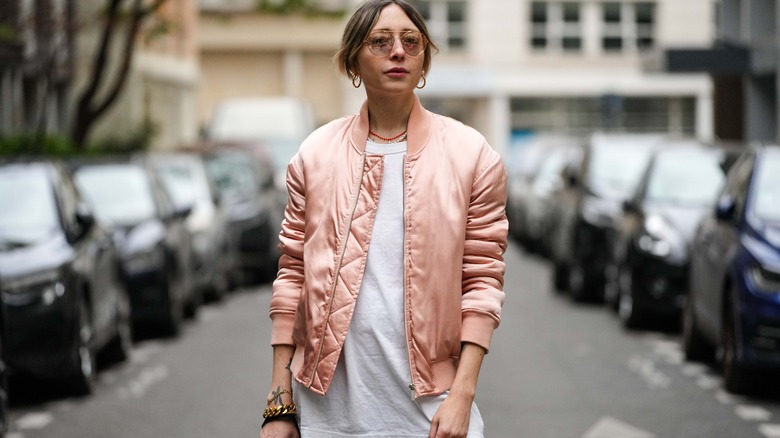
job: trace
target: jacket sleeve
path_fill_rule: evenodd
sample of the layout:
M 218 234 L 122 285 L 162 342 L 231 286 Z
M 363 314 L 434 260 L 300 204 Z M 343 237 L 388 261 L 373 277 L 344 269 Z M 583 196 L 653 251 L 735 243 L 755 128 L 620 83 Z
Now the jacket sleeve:
M 280 241 L 278 247 L 280 251 L 279 270 L 274 282 L 269 314 L 272 321 L 271 345 L 294 345 L 292 336 L 296 309 L 303 285 L 304 271 L 303 251 L 305 232 L 305 185 L 302 162 L 300 156 L 296 155 L 288 165 L 286 182 L 288 193 L 288 200 L 279 237 Z
M 505 213 L 507 182 L 507 173 L 499 155 L 491 148 L 488 163 L 477 175 L 473 183 L 467 219 L 462 274 L 462 319 L 461 338 L 463 342 L 470 342 L 481 346 L 488 351 L 493 332 L 499 324 L 501 310 L 505 297 L 503 290 L 505 267 L 503 255 L 507 245 L 508 221 Z

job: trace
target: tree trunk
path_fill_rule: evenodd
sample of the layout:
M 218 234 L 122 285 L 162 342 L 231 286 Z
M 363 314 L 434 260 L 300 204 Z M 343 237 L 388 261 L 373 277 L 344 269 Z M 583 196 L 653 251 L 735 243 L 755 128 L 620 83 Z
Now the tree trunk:
M 90 132 L 94 125 L 116 101 L 124 87 L 129 74 L 136 43 L 141 25 L 145 19 L 160 7 L 166 0 L 155 0 L 149 7 L 143 8 L 143 0 L 133 0 L 133 6 L 129 19 L 127 32 L 121 53 L 121 64 L 116 72 L 111 84 L 102 100 L 98 100 L 98 91 L 102 85 L 108 81 L 106 70 L 111 56 L 110 51 L 125 0 L 109 0 L 108 6 L 97 52 L 94 57 L 87 85 L 78 100 L 71 134 L 71 138 L 76 148 L 80 150 L 86 149 L 86 142 Z

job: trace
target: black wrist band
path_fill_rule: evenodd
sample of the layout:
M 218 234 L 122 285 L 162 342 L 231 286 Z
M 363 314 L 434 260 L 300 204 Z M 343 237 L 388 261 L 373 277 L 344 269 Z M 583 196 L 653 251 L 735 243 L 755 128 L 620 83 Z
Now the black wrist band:
M 297 422 L 296 415 L 294 414 L 282 414 L 284 415 L 279 415 L 265 418 L 262 424 L 261 428 L 270 422 L 275 421 L 281 420 L 293 422 L 297 427 Z

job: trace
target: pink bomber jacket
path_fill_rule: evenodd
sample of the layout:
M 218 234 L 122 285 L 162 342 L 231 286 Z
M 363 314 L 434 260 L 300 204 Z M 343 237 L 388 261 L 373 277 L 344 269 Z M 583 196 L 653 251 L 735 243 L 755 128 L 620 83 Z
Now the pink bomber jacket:
M 474 343 L 488 350 L 494 329 L 498 326 L 504 298 L 503 284 L 508 225 L 505 213 L 507 174 L 500 157 L 477 131 L 457 121 L 425 110 L 417 98 L 408 123 L 408 151 L 404 164 L 404 308 L 408 357 L 412 378 L 409 387 L 413 397 L 440 394 L 452 385 L 463 341 Z M 316 130 L 305 140 L 288 167 L 287 182 L 289 198 L 280 235 L 281 258 L 271 301 L 272 345 L 295 345 L 292 369 L 297 381 L 319 394 L 327 393 L 350 323 L 362 279 L 382 181 L 383 157 L 365 153 L 369 117 L 365 103 L 360 114 L 338 119 Z

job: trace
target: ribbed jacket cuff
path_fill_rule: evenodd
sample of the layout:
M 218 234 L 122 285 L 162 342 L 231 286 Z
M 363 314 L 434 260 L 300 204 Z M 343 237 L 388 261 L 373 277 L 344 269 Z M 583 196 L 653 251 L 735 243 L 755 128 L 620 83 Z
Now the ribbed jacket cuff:
M 473 343 L 484 348 L 487 354 L 489 349 L 493 333 L 497 325 L 496 320 L 490 317 L 484 315 L 473 313 L 463 315 L 461 330 L 461 341 Z
M 294 345 L 292 336 L 295 317 L 293 315 L 277 314 L 272 317 L 272 326 L 271 345 Z

